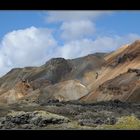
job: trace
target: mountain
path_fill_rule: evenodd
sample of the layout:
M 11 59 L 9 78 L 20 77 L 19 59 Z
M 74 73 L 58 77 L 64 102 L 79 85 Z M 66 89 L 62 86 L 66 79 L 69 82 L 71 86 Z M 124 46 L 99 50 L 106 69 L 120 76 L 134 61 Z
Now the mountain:
M 90 91 L 87 95 L 82 98 L 82 100 L 89 101 L 94 101 L 111 100 L 118 99 L 124 101 L 131 101 L 135 102 L 135 101 L 139 102 L 140 100 L 140 94 L 139 90 L 140 84 L 139 79 L 140 61 L 140 41 L 138 40 L 133 43 L 129 45 L 126 45 L 111 53 L 105 56 L 104 58 L 106 61 L 106 63 L 104 67 L 103 66 L 99 72 L 99 78 L 89 85 L 88 84 L 88 89 L 89 87 Z
M 86 56 L 74 59 L 53 58 L 48 61 L 43 65 L 39 67 L 35 67 L 15 68 L 8 72 L 7 74 L 0 78 L 0 103 L 6 103 L 10 104 L 21 101 L 28 102 L 32 103 L 33 102 L 42 104 L 49 101 L 53 100 L 64 101 L 78 100 L 86 102 L 93 102 L 113 100 L 118 100 L 132 102 L 140 102 L 140 91 L 139 93 L 140 85 L 140 41 L 137 40 L 131 44 L 124 45 L 115 51 L 110 53 L 100 53 L 90 54 Z
M 63 58 L 55 58 L 51 59 L 48 61 L 43 65 L 39 67 L 31 67 L 19 68 L 15 68 L 8 72 L 7 74 L 0 78 L 0 102 L 3 103 L 13 103 L 19 100 L 19 99 L 23 99 L 29 96 L 29 98 L 34 98 L 31 96 L 36 96 L 40 98 L 44 97 L 47 100 L 51 98 L 62 100 L 61 98 L 65 99 L 66 101 L 69 100 L 76 100 L 80 98 L 88 93 L 88 90 L 86 86 L 87 85 L 92 81 L 95 79 L 95 71 L 101 68 L 105 61 L 103 57 L 101 56 L 105 54 L 99 53 L 101 54 L 93 54 L 83 57 L 75 59 L 69 60 L 67 60 Z

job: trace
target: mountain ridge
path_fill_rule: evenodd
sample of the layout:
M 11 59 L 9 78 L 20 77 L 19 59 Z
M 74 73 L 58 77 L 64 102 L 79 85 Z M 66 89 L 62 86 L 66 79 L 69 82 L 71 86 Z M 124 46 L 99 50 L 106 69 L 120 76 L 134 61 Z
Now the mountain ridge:
M 25 68 L 15 68 L 9 71 L 7 74 L 0 78 L 0 100 L 6 102 L 5 100 L 6 100 L 7 97 L 7 101 L 8 103 L 11 103 L 11 102 L 9 102 L 9 99 L 8 96 L 11 97 L 13 95 L 13 98 L 15 99 L 15 101 L 18 101 L 18 99 L 20 99 L 22 98 L 31 92 L 36 92 L 39 89 L 40 92 L 44 92 L 42 89 L 44 89 L 47 88 L 48 86 L 54 89 L 53 91 L 51 91 L 49 90 L 49 92 L 54 92 L 52 94 L 55 94 L 55 90 L 54 87 L 56 87 L 56 84 L 59 85 L 60 91 L 61 91 L 61 88 L 60 87 L 63 87 L 63 83 L 64 85 L 69 87 L 70 86 L 71 88 L 68 88 L 70 94 L 68 99 L 65 98 L 65 100 L 69 100 L 69 98 L 74 100 L 74 99 L 79 99 L 82 95 L 81 94 L 79 94 L 79 98 L 75 96 L 75 98 L 73 98 L 74 97 L 74 94 L 72 95 L 70 93 L 71 88 L 74 88 L 76 91 L 79 90 L 79 93 L 81 92 L 81 90 L 84 90 L 83 95 L 85 95 L 88 92 L 86 91 L 88 89 L 83 86 L 87 85 L 92 80 L 88 78 L 87 80 L 87 75 L 90 71 L 93 71 L 93 78 L 95 74 L 95 72 L 94 72 L 96 69 L 100 69 L 103 63 L 104 63 L 104 58 L 101 56 L 102 55 L 102 53 L 96 53 L 95 55 L 94 54 L 91 54 L 77 59 L 67 60 L 63 58 L 53 58 L 49 60 L 43 65 L 39 67 L 25 67 Z M 64 87 L 65 91 L 67 91 L 67 88 Z M 77 87 L 76 85 L 80 85 L 80 87 Z M 72 84 L 73 86 L 71 87 L 70 85 Z M 45 93 L 49 95 L 50 93 Z M 63 96 L 60 94 L 59 96 Z M 84 87 L 85 89 L 82 89 Z M 104 56 L 104 53 L 103 53 Z M 65 93 L 62 93 L 65 94 Z M 73 97 L 70 96 L 73 96 Z M 76 92 L 75 93 L 76 94 Z
M 99 53 L 91 54 L 79 58 L 71 59 L 57 58 L 53 58 L 49 60 L 43 65 L 39 67 L 35 67 L 15 68 L 9 71 L 7 74 L 0 78 L 0 101 L 6 103 L 13 103 L 25 98 L 31 94 L 33 96 L 37 96 L 34 94 L 38 94 L 36 101 L 39 100 L 43 102 L 50 100 L 50 99 L 62 101 L 77 100 L 88 102 L 91 101 L 95 102 L 100 101 L 113 100 L 118 99 L 122 101 L 131 101 L 131 98 L 125 99 L 129 96 L 133 97 L 134 102 L 136 99 L 133 93 L 137 94 L 137 97 L 139 97 L 139 93 L 138 90 L 140 86 L 138 82 L 139 78 L 136 74 L 136 72 L 129 72 L 135 70 L 139 71 L 140 65 L 139 61 L 140 59 L 140 41 L 137 40 L 131 44 L 124 45 L 115 51 L 110 53 Z M 120 89 L 119 86 L 121 86 L 125 88 L 124 83 L 126 86 L 132 83 L 134 83 L 132 87 L 130 87 L 131 93 L 128 89 L 128 94 L 121 91 L 125 89 Z M 115 91 L 122 94 L 117 95 L 112 93 Z M 130 79 L 128 83 L 127 81 L 128 77 Z M 118 88 L 114 87 L 118 84 Z M 104 92 L 108 92 L 107 94 L 103 94 Z

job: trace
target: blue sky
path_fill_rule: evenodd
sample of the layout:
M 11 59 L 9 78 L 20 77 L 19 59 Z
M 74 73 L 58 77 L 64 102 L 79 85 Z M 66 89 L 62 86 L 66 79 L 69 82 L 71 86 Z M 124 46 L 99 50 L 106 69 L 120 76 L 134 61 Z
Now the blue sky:
M 8 32 L 10 32 L 14 30 L 22 29 L 27 28 L 31 26 L 42 27 L 46 26 L 45 22 L 43 21 L 43 17 L 41 15 L 41 11 L 16 11 L 12 10 L 14 11 L 0 11 L 0 37 L 2 37 Z
M 105 16 L 99 19 L 99 21 L 98 19 L 96 23 L 98 27 L 98 28 L 102 28 L 107 31 L 108 30 L 112 31 L 117 34 L 122 35 L 130 33 L 136 33 L 140 34 L 140 27 L 139 29 L 140 21 L 140 11 L 113 11 L 115 12 L 108 16 Z
M 57 29 L 57 26 L 49 24 L 46 24 L 44 20 L 44 11 L 31 11 L 33 10 L 27 11 L 19 11 L 21 10 L 13 11 L 15 10 L 11 11 L 10 10 L 8 11 L 0 11 L 0 38 L 1 38 L 7 33 L 14 30 L 22 29 L 27 28 L 31 26 L 40 27 L 56 27 Z M 111 11 L 115 13 L 113 13 L 107 16 L 104 16 L 100 18 L 96 21 L 97 26 L 101 31 L 101 29 L 107 32 L 113 32 L 118 34 L 121 35 L 127 34 L 131 32 L 140 34 L 140 26 L 139 28 L 140 22 L 140 11 Z
M 15 67 L 35 66 L 39 66 L 43 64 L 48 60 L 54 57 L 63 57 L 67 59 L 70 59 L 83 56 L 89 54 L 97 52 L 109 52 L 115 50 L 123 45 L 131 43 L 137 39 L 140 39 L 140 11 L 32 11 L 20 11 L 0 11 L 0 68 L 0 75 L 3 75 L 11 69 Z

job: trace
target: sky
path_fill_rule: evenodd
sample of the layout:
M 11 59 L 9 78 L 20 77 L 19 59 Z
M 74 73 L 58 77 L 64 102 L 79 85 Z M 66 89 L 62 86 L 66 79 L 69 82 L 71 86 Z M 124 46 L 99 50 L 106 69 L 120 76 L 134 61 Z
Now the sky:
M 123 45 L 132 43 L 134 41 L 140 38 L 140 11 L 93 11 L 60 11 L 62 10 L 56 11 L 33 10 L 27 11 L 2 11 L 1 9 L 0 14 L 0 76 L 2 76 L 13 68 L 31 66 L 38 66 L 42 65 L 51 58 L 62 57 L 66 59 L 71 59 L 83 56 L 97 52 L 110 52 L 115 50 Z

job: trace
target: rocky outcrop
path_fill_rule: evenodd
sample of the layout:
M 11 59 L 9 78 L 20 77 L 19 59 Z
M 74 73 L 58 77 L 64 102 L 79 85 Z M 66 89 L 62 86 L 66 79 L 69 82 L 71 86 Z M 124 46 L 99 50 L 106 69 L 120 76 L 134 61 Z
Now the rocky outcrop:
M 49 80 L 53 83 L 56 83 L 62 79 L 63 76 L 64 78 L 66 74 L 70 72 L 71 72 L 72 68 L 71 64 L 69 63 L 68 62 L 68 61 L 63 58 L 54 58 L 50 60 L 44 65 L 46 70 L 47 70 L 46 74 L 43 74 L 43 77 L 47 77 L 45 78 Z
M 37 129 L 41 128 L 46 127 L 51 124 L 56 124 L 58 125 L 64 123 L 68 123 L 70 120 L 67 118 L 63 116 L 59 115 L 58 115 L 44 111 L 40 111 L 28 112 L 21 111 L 17 112 L 18 111 L 12 111 L 12 112 L 6 115 L 5 117 L 1 118 L 0 119 L 0 129 Z

